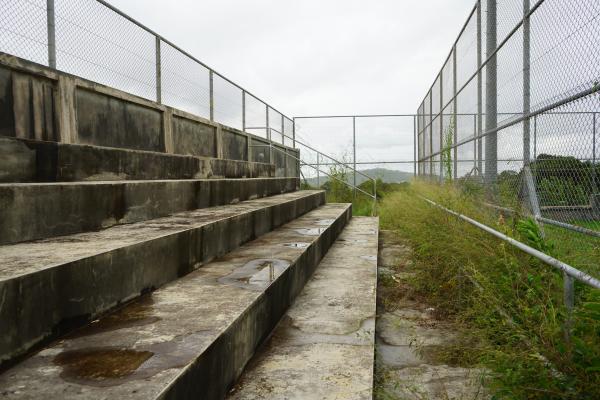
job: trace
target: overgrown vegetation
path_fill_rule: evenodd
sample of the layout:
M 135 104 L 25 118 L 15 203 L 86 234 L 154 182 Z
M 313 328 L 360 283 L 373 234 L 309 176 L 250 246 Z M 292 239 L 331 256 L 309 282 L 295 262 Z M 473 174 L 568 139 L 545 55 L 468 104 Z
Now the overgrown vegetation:
M 559 238 L 552 229 L 547 229 L 544 237 L 534 220 L 501 215 L 481 205 L 483 194 L 478 186 L 467 182 L 459 189 L 454 185 L 432 185 L 417 183 L 401 187 L 398 191 L 385 193 L 379 209 L 382 228 L 397 231 L 411 242 L 418 272 L 412 283 L 415 289 L 436 307 L 440 317 L 447 318 L 463 328 L 461 338 L 454 346 L 441 353 L 440 357 L 448 363 L 485 367 L 490 373 L 491 390 L 495 399 L 600 399 L 600 291 L 576 284 L 576 309 L 570 320 L 570 335 L 566 336 L 564 328 L 568 315 L 563 303 L 563 283 L 561 273 L 486 233 L 426 203 L 420 196 L 424 196 L 487 224 L 534 247 L 568 261 L 600 263 L 600 241 L 586 236 L 587 247 L 583 249 L 554 245 Z
M 352 172 L 341 165 L 331 165 L 328 172 L 329 178 L 318 188 L 303 182 L 301 186 L 302 189 L 321 189 L 326 191 L 326 198 L 328 203 L 353 203 L 353 215 L 358 216 L 370 216 L 376 214 L 378 210 L 374 210 L 375 205 L 372 198 L 364 193 L 373 194 L 374 192 L 373 181 L 367 180 L 358 185 L 358 189 L 355 194 L 353 188 L 344 182 L 348 182 Z M 409 184 L 407 183 L 384 183 L 379 177 L 376 181 L 376 190 L 378 203 L 389 193 Z M 345 162 L 347 157 L 341 157 Z

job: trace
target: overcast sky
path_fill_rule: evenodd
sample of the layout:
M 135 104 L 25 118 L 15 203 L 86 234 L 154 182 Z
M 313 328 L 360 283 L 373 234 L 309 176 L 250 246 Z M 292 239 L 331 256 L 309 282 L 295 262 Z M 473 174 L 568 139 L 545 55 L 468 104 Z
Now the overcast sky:
M 414 113 L 434 79 L 474 4 L 474 0 L 379 0 L 370 2 L 353 0 L 305 0 L 301 1 L 281 0 L 209 0 L 203 1 L 181 0 L 167 3 L 163 0 L 109 0 L 112 4 L 145 24 L 221 73 L 257 95 L 289 116 L 340 114 Z M 401 121 L 377 122 L 362 122 L 363 129 L 357 141 L 360 145 L 358 160 L 385 160 L 412 159 L 412 119 Z M 326 152 L 337 155 L 350 152 L 351 121 L 300 121 L 298 133 L 313 145 Z M 364 133 L 369 123 L 369 134 Z
M 164 36 L 218 71 L 259 96 L 290 116 L 338 113 L 414 113 L 431 84 L 468 14 L 475 0 L 379 0 L 370 2 L 351 0 L 250 0 L 180 0 L 167 2 L 163 0 L 110 0 L 111 3 Z

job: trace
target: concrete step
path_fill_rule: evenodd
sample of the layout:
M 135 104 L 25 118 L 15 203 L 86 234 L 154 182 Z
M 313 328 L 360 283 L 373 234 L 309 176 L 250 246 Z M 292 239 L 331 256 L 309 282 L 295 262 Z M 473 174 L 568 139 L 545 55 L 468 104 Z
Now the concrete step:
M 232 250 L 325 203 L 324 191 L 301 191 L 228 205 L 178 213 L 168 217 L 130 224 L 115 226 L 101 231 L 78 234 L 0 247 L 0 319 L 2 326 L 0 337 L 0 363 L 8 361 L 24 353 L 37 344 L 82 324 L 120 303 L 161 286 L 198 268 L 205 263 Z
M 82 181 L 181 179 L 275 177 L 275 166 L 271 164 L 224 159 L 206 158 L 156 152 L 96 146 L 51 142 L 4 137 L 0 137 L 0 182 L 59 182 Z
M 106 228 L 118 224 L 137 222 L 169 215 L 178 212 L 221 205 L 295 191 L 300 183 L 298 178 L 253 178 L 247 179 L 162 180 L 142 181 L 40 183 L 18 183 L 0 184 L 0 244 L 14 243 Z
M 222 399 L 260 343 L 264 340 L 307 281 L 321 259 L 351 216 L 351 205 L 336 204 L 321 207 L 165 286 L 65 337 L 0 375 L 0 386 L 5 399 L 53 398 L 68 399 Z
M 322 399 L 369 400 L 373 398 L 373 371 L 374 357 L 378 239 L 378 218 L 358 217 L 353 218 L 321 262 L 314 274 L 280 322 L 270 338 L 251 361 L 229 396 L 229 400 L 277 399 L 300 400 Z

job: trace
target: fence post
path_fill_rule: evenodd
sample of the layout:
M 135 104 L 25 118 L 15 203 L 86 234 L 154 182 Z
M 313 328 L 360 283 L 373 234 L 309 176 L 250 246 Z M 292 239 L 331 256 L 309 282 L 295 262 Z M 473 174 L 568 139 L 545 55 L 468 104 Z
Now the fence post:
M 483 161 L 482 157 L 483 151 L 483 140 L 481 137 L 483 125 L 482 112 L 483 112 L 482 99 L 483 82 L 481 69 L 482 67 L 482 19 L 481 0 L 477 1 L 477 72 L 477 122 L 476 137 L 477 135 L 476 143 L 476 164 L 478 173 L 481 177 L 483 173 Z
M 356 117 L 354 116 L 352 117 L 353 123 L 353 197 L 356 198 Z
M 282 113 L 281 116 L 281 134 L 282 144 L 285 145 L 285 126 L 284 117 Z
M 414 146 L 413 147 L 413 177 L 417 177 L 417 144 L 418 140 L 417 123 L 417 115 L 413 116 L 413 137 L 414 135 L 413 142 Z
M 293 144 L 293 148 L 296 148 L 295 139 L 296 134 L 294 133 L 296 132 L 295 119 L 297 118 L 293 117 L 292 124 L 293 122 L 292 129 L 292 134 Z
M 214 79 L 213 75 L 214 75 L 212 70 L 209 70 L 209 99 L 210 117 L 210 121 L 214 121 Z
M 457 120 L 458 116 L 457 109 L 458 104 L 457 99 L 457 65 L 456 48 L 455 44 L 453 51 L 453 115 L 453 150 L 452 150 L 454 158 L 453 169 L 453 178 L 457 180 L 458 154 L 458 149 L 456 145 L 458 142 L 458 132 L 457 134 L 458 126 Z
M 155 69 L 156 73 L 156 98 L 157 103 L 162 103 L 162 78 L 161 55 L 161 40 L 157 35 L 155 38 L 155 55 L 156 65 Z
M 592 115 L 593 126 L 592 130 L 593 136 L 593 151 L 592 149 L 593 157 L 593 193 L 596 194 L 598 190 L 598 186 L 597 173 L 598 166 L 596 165 L 597 155 L 596 151 L 597 141 L 597 135 L 596 137 L 597 129 L 596 127 L 597 123 L 596 118 L 596 114 L 595 111 Z
M 55 0 L 47 0 L 47 30 L 48 52 L 48 64 L 51 69 L 56 69 L 56 46 L 55 23 Z
M 486 55 L 488 59 L 486 66 L 486 117 L 485 130 L 486 134 L 485 145 L 485 183 L 490 189 L 495 185 L 497 177 L 497 132 L 493 130 L 497 129 L 497 57 L 495 51 L 497 47 L 497 17 L 496 12 L 497 0 L 487 0 L 486 41 Z
M 434 160 L 433 155 L 433 127 L 432 122 L 433 124 L 433 111 L 432 107 L 433 103 L 432 95 L 432 91 L 430 89 L 429 94 L 429 132 L 430 150 L 428 155 L 429 157 L 429 174 L 430 180 L 434 179 L 432 175 L 434 171 L 433 164 Z
M 444 104 L 444 77 L 442 72 L 443 68 L 440 72 L 440 111 L 439 115 L 440 123 L 440 149 L 439 153 L 440 157 L 440 183 L 444 183 L 444 154 L 443 150 L 444 146 L 444 108 L 443 110 Z
M 242 131 L 246 132 L 246 93 L 244 89 L 242 89 Z
M 528 15 L 530 10 L 530 0 L 523 0 L 523 111 L 524 117 L 530 113 L 530 20 Z M 530 122 L 529 118 L 523 119 L 523 160 L 524 166 L 528 166 L 530 162 Z
M 317 187 L 318 189 L 321 187 L 320 180 L 320 164 L 319 157 L 320 159 L 320 155 L 317 151 Z
M 574 307 L 574 279 L 565 272 L 563 272 L 563 287 L 564 303 L 566 311 L 566 316 L 564 325 L 563 329 L 564 329 L 565 342 L 570 342 L 571 331 L 572 325 L 572 315 Z

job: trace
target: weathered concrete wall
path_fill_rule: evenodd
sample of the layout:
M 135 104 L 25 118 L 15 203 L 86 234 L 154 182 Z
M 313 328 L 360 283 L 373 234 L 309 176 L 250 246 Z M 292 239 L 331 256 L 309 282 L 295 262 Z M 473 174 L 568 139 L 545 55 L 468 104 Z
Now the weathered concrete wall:
M 251 140 L 251 160 L 257 162 L 270 163 L 270 157 L 269 144 L 267 140 L 254 137 Z
M 76 115 L 78 126 L 77 134 L 79 143 L 84 144 L 162 152 L 165 151 L 164 137 L 162 133 L 162 116 L 160 111 L 155 109 L 118 99 L 102 93 L 76 88 Z M 181 150 L 176 153 L 185 154 Z M 189 137 L 194 137 L 190 133 Z
M 190 155 L 262 162 L 270 163 L 268 147 L 249 149 L 248 142 L 269 143 L 251 134 L 239 131 L 164 105 L 14 57 L 0 52 L 0 135 L 29 139 L 54 141 L 64 143 L 83 144 Z M 286 168 L 281 163 L 278 168 Z
M 174 153 L 210 157 L 217 157 L 216 127 L 199 123 L 179 117 L 173 117 L 172 133 Z
M 229 159 L 240 160 L 248 160 L 248 137 L 241 132 L 227 129 L 222 129 L 222 138 L 223 158 Z

